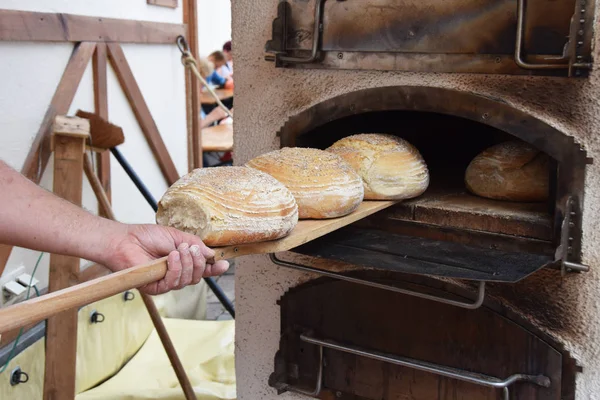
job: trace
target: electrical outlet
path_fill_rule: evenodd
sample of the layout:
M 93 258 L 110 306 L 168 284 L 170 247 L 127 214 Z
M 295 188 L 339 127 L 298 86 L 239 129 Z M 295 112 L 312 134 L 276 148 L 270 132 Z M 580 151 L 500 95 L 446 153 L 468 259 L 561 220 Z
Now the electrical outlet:
M 6 272 L 0 277 L 0 307 L 3 307 L 12 304 L 16 301 L 21 297 L 25 297 L 23 294 L 16 296 L 5 298 L 5 293 L 4 288 L 7 283 L 12 282 L 16 283 L 19 276 L 25 273 L 25 266 L 20 266 L 12 271 Z

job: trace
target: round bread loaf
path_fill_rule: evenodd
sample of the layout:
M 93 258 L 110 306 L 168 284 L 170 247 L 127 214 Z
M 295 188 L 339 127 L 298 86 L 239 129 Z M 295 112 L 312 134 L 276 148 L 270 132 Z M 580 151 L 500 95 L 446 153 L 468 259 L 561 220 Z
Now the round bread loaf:
M 298 209 L 294 198 L 287 188 L 269 175 L 256 170 L 244 167 L 217 167 L 211 168 L 197 169 L 179 179 L 165 194 L 159 202 L 156 220 L 158 224 L 172 227 L 198 236 L 209 246 L 222 246 L 273 240 L 286 236 L 295 226 L 298 220 Z
M 466 171 L 465 178 L 466 187 L 471 192 L 482 197 L 501 200 L 532 202 L 540 202 L 548 199 L 549 189 L 549 159 L 546 154 L 523 142 L 517 141 L 510 141 L 493 146 L 485 150 L 472 160 Z
M 299 219 L 321 219 L 341 217 L 354 211 L 362 202 L 364 193 L 361 179 L 343 159 L 336 155 L 321 150 L 308 148 L 285 148 L 259 156 L 248 162 L 247 166 L 267 173 L 285 185 L 293 194 L 298 205 Z
M 386 134 L 357 134 L 340 140 L 335 143 L 327 150 L 340 156 L 349 163 L 362 178 L 364 183 L 365 199 L 374 200 L 396 200 L 414 198 L 424 193 L 429 184 L 429 173 L 426 163 L 417 149 L 405 140 L 395 136 Z

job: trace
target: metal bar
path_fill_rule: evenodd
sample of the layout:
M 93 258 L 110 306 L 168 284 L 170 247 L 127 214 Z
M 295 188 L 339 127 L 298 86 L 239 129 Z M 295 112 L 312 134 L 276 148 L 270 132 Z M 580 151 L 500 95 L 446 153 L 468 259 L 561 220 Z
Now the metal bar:
M 155 212 L 159 209 L 156 201 L 148 189 L 141 180 L 119 150 L 116 148 L 111 148 L 110 150 L 135 185 Z M 212 278 L 209 277 L 204 279 L 207 284 L 224 307 L 235 320 L 235 310 L 232 302 L 228 298 L 221 288 Z
M 269 256 L 272 262 L 277 265 L 298 270 L 305 272 L 314 273 L 333 278 L 349 282 L 368 286 L 425 299 L 462 308 L 473 310 L 479 308 L 483 303 L 485 296 L 485 281 L 479 282 L 477 299 L 473 302 L 469 303 L 458 301 L 400 288 L 363 279 L 352 277 L 307 266 L 302 265 L 277 258 L 275 254 L 270 254 Z
M 319 366 L 317 374 L 317 380 L 315 389 L 313 391 L 309 391 L 302 389 L 296 387 L 288 384 L 280 384 L 279 389 L 297 393 L 307 396 L 314 397 L 318 397 L 322 389 L 323 373 L 323 368 L 324 364 L 323 359 L 323 346 L 319 346 Z
M 313 39 L 311 52 L 310 56 L 305 58 L 301 57 L 292 57 L 280 55 L 279 60 L 284 62 L 297 64 L 302 63 L 311 63 L 317 60 L 319 53 L 319 47 L 321 39 L 323 29 L 322 18 L 323 10 L 323 6 L 326 0 L 316 0 L 315 9 L 314 20 Z M 287 39 L 284 34 L 283 40 L 284 46 Z
M 344 345 L 331 340 L 325 340 L 312 337 L 302 333 L 299 338 L 304 342 L 339 351 L 393 364 L 454 379 L 488 387 L 500 389 L 505 389 L 517 382 L 525 382 L 530 383 L 547 388 L 551 386 L 551 381 L 548 377 L 541 375 L 537 375 L 515 374 L 503 380 L 498 378 L 426 362 L 379 352 L 366 350 L 359 347 Z M 504 398 L 509 390 L 504 390 Z
M 547 60 L 566 61 L 566 64 L 535 64 L 529 63 L 522 58 L 523 39 L 525 27 L 525 0 L 517 0 L 517 26 L 515 50 L 515 63 L 520 67 L 526 69 L 569 69 L 569 59 L 563 56 L 559 57 L 548 57 Z M 571 38 L 568 40 L 575 40 L 575 38 Z

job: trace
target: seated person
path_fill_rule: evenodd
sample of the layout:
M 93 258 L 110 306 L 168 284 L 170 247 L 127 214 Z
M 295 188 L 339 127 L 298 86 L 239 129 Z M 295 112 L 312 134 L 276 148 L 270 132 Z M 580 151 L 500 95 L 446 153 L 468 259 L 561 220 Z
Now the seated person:
M 232 47 L 232 43 L 233 42 L 229 41 L 223 45 L 223 53 L 225 56 L 227 62 L 226 64 L 231 72 L 231 75 L 233 75 L 233 66 Z
M 203 152 L 203 167 L 227 166 L 232 165 L 233 161 L 232 156 L 232 151 L 226 152 Z M 232 124 L 232 119 L 220 107 L 216 107 L 207 115 L 201 120 L 201 128 L 205 128 L 215 124 Z M 233 108 L 230 111 L 233 116 Z
M 224 88 L 227 82 L 227 79 L 218 74 L 218 73 L 210 64 L 209 60 L 202 58 L 198 60 L 198 69 L 202 77 L 206 80 L 208 84 L 216 86 L 218 88 Z
M 226 57 L 224 53 L 220 51 L 215 51 L 209 55 L 208 59 L 214 66 L 218 74 L 224 78 L 228 79 L 232 78 L 233 71 L 228 65 Z

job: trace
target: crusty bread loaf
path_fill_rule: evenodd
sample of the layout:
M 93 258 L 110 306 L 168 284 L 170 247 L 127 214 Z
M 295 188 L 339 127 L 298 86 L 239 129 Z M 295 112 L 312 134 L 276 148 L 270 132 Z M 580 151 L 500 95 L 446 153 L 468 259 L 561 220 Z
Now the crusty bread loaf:
M 165 194 L 160 201 L 156 219 L 159 224 L 172 227 L 198 236 L 209 246 L 221 246 L 272 240 L 286 236 L 295 226 L 298 220 L 298 209 L 294 198 L 287 188 L 269 175 L 256 170 L 244 167 L 218 167 L 212 168 L 196 169 L 178 180 Z
M 549 160 L 547 155 L 527 144 L 519 141 L 509 141 L 491 147 L 485 150 L 472 160 L 466 171 L 465 178 L 466 187 L 471 192 L 482 197 L 501 200 L 532 202 L 546 201 L 549 193 Z
M 285 185 L 292 193 L 297 201 L 300 219 L 322 219 L 340 217 L 348 214 L 355 210 L 362 202 L 364 193 L 362 183 L 360 178 L 345 161 L 338 156 L 321 150 L 306 148 L 285 148 L 259 156 L 248 162 L 247 166 L 266 172 Z
M 429 184 L 429 174 L 427 166 L 418 150 L 408 142 L 396 136 L 384 134 L 359 134 L 344 138 L 336 142 L 327 150 L 341 156 L 357 171 L 364 181 L 365 199 L 376 200 L 394 200 L 414 198 L 424 193 Z

